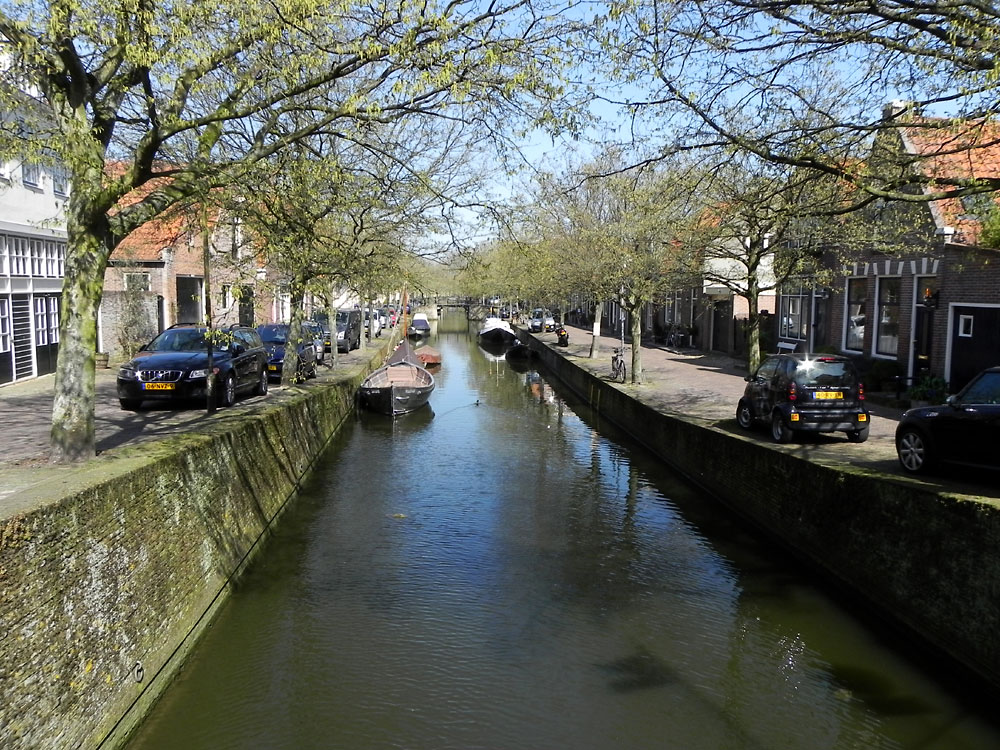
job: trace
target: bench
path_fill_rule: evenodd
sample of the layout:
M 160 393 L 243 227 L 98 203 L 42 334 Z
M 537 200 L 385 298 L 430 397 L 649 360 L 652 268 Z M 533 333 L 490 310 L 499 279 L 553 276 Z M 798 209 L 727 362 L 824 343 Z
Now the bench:
M 777 353 L 782 354 L 789 353 L 793 353 L 797 347 L 797 343 L 787 342 L 782 341 L 777 343 Z

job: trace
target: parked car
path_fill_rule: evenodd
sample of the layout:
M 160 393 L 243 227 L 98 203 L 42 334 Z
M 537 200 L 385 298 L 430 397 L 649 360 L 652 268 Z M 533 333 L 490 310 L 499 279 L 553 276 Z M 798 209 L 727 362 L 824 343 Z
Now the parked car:
M 337 311 L 337 343 L 338 351 L 346 353 L 361 346 L 362 321 L 361 311 L 356 309 L 345 309 Z
M 529 322 L 529 330 L 532 332 L 549 332 L 555 330 L 556 326 L 555 320 L 551 313 L 547 310 L 542 308 L 535 308 L 532 312 Z
M 994 367 L 981 372 L 957 394 L 949 396 L 943 405 L 919 407 L 905 411 L 896 429 L 895 439 L 898 458 L 904 470 L 911 473 L 921 473 L 932 469 L 944 462 L 990 468 L 1000 468 L 996 447 L 1000 438 L 1000 367 Z
M 364 327 L 367 338 L 379 337 L 383 326 L 381 317 L 377 311 L 365 310 L 364 315 Z
M 257 330 L 268 353 L 267 371 L 270 378 L 278 379 L 282 377 L 285 355 L 288 344 L 291 326 L 287 324 L 266 324 L 258 326 Z M 298 359 L 296 379 L 301 380 L 316 377 L 316 355 L 315 342 L 310 336 L 308 331 L 304 327 L 303 335 L 296 348 Z
M 325 352 L 329 345 L 328 336 L 328 332 L 324 330 L 323 325 L 311 320 L 301 322 L 308 338 L 312 340 L 315 352 L 315 359 L 318 364 L 322 364 L 325 360 Z
M 127 410 L 137 410 L 145 400 L 178 400 L 206 398 L 208 368 L 207 329 L 203 326 L 182 324 L 166 329 L 148 343 L 130 360 L 120 366 L 117 376 L 117 391 L 121 407 Z M 233 326 L 225 329 L 215 329 L 215 343 L 212 350 L 212 366 L 215 373 L 215 387 L 219 404 L 223 406 L 233 405 L 239 393 L 250 392 L 261 396 L 268 392 L 267 353 L 256 330 L 247 327 Z
M 864 442 L 869 436 L 870 415 L 865 404 L 863 385 L 851 360 L 847 357 L 836 355 L 777 354 L 767 357 L 753 374 L 746 376 L 747 385 L 737 407 L 737 422 L 746 430 L 758 423 L 770 425 L 773 440 L 780 443 L 789 442 L 796 432 L 845 432 L 850 442 Z

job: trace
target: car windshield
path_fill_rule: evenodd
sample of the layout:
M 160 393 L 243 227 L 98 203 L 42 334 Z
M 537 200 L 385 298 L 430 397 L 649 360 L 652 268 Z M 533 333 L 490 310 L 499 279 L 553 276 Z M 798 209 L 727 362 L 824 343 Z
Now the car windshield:
M 258 331 L 264 344 L 284 344 L 288 336 L 288 326 L 282 325 L 259 326 Z
M 855 386 L 855 378 L 853 370 L 846 361 L 817 359 L 802 361 L 795 370 L 794 380 L 797 385 L 803 387 L 819 387 L 847 388 Z
M 160 352 L 197 352 L 204 351 L 206 347 L 205 329 L 199 328 L 182 328 L 180 329 L 169 329 L 164 331 L 145 347 L 145 351 Z M 223 343 L 216 343 L 215 351 L 224 351 L 227 346 Z
M 1000 403 L 1000 372 L 986 372 L 971 384 L 962 396 L 962 403 L 995 404 Z

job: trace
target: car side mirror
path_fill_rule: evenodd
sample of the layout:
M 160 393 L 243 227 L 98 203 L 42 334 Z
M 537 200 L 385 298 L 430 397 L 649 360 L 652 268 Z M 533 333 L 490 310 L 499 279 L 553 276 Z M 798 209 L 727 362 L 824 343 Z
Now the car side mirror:
M 954 408 L 959 408 L 960 404 L 957 394 L 952 394 L 947 397 L 945 401 L 946 404 Z
M 743 379 L 747 382 L 750 382 L 754 380 L 754 376 L 750 374 L 746 374 Z

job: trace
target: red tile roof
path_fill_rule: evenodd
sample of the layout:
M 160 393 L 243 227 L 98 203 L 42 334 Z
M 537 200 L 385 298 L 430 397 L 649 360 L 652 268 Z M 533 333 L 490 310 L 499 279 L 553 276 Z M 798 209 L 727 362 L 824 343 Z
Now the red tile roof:
M 956 121 L 948 119 L 919 118 L 900 129 L 907 152 L 922 158 L 921 171 L 925 176 L 951 178 L 1000 178 L 1000 124 L 990 121 Z M 980 229 L 980 222 L 965 210 L 960 199 L 950 198 L 934 202 L 932 206 L 938 226 L 952 226 L 956 231 L 952 241 L 961 244 L 976 244 Z M 931 192 L 934 188 L 927 188 L 925 192 Z

